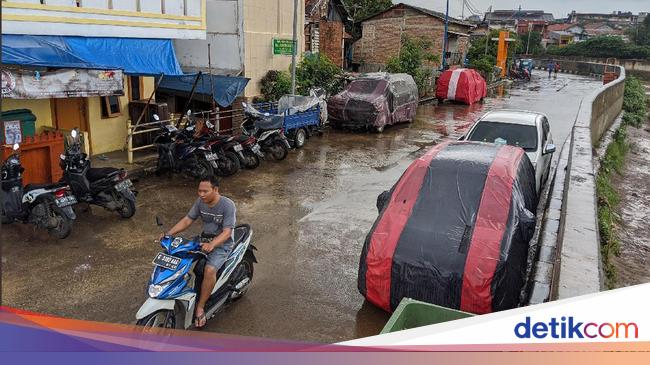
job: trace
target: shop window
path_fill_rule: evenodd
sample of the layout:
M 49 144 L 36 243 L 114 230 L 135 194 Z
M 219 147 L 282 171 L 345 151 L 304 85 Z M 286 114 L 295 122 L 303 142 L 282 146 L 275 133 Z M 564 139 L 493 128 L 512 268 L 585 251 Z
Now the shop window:
M 131 101 L 141 100 L 144 99 L 143 94 L 143 80 L 141 77 L 135 76 L 129 76 L 130 95 L 129 96 Z
M 102 118 L 110 118 L 115 117 L 121 115 L 121 107 L 120 103 L 119 96 L 111 95 L 113 96 L 106 96 L 101 98 L 102 102 L 101 103 L 101 108 Z

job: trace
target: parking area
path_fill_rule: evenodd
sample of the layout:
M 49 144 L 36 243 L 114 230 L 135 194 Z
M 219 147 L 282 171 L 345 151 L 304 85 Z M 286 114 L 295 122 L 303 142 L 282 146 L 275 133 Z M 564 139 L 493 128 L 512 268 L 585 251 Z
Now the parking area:
M 218 319 L 209 322 L 205 330 L 232 334 L 323 342 L 334 342 L 377 334 L 389 315 L 365 303 L 356 288 L 359 255 L 364 238 L 377 215 L 375 204 L 377 195 L 391 186 L 411 162 L 433 145 L 448 138 L 457 139 L 486 111 L 498 108 L 528 109 L 547 113 L 558 150 L 570 132 L 581 98 L 601 82 L 574 75 L 563 75 L 548 80 L 543 72 L 535 72 L 530 83 L 516 84 L 473 106 L 447 104 L 420 106 L 415 123 L 389 128 L 382 134 L 360 134 L 328 129 L 324 135 L 310 139 L 303 149 L 292 151 L 286 160 L 280 162 L 264 161 L 260 167 L 222 180 L 221 193 L 236 201 L 238 223 L 249 223 L 254 230 L 253 243 L 258 249 L 253 284 L 244 298 L 221 313 Z M 94 207 L 88 212 L 79 209 L 72 235 L 67 240 L 54 241 L 43 232 L 27 225 L 2 226 L 2 305 L 50 314 L 82 319 L 133 324 L 137 310 L 146 297 L 145 288 L 152 269 L 151 261 L 160 248 L 153 242 L 160 232 L 154 221 L 156 214 L 162 218 L 167 228 L 184 216 L 196 198 L 196 182 L 187 179 L 149 176 L 137 181 L 138 198 L 136 215 L 131 220 L 121 220 L 118 216 Z M 197 223 L 188 236 L 200 232 Z

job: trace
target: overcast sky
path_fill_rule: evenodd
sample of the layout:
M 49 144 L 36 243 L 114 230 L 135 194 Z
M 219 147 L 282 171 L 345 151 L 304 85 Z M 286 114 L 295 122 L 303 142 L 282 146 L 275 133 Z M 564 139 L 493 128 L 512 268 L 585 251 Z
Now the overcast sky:
M 580 12 L 609 13 L 613 11 L 631 11 L 636 14 L 639 12 L 650 12 L 650 0 L 610 0 L 606 1 L 600 0 L 547 0 L 543 1 L 527 0 L 467 0 L 475 9 L 481 13 L 485 13 L 490 5 L 495 9 L 503 10 L 516 9 L 521 5 L 522 9 L 531 10 L 544 10 L 551 13 L 557 18 L 564 18 L 573 10 Z M 392 0 L 396 4 L 401 2 L 434 10 L 444 12 L 446 4 L 446 0 Z M 456 17 L 460 17 L 463 0 L 449 0 L 450 11 L 450 15 Z M 465 7 L 465 17 L 471 15 L 471 12 Z

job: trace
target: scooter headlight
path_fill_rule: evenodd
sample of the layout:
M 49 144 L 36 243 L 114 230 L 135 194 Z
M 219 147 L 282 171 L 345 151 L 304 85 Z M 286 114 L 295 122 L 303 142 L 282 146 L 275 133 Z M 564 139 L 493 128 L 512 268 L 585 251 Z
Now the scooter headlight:
M 148 293 L 151 298 L 155 298 L 159 296 L 162 292 L 164 290 L 164 286 L 151 284 L 148 289 Z

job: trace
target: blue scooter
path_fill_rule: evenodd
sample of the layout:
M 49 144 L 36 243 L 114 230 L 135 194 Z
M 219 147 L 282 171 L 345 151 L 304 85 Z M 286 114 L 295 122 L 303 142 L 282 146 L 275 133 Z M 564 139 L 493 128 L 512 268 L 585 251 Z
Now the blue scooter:
M 153 260 L 154 268 L 148 287 L 148 298 L 136 314 L 137 325 L 152 328 L 168 328 L 187 329 L 193 327 L 195 308 L 200 292 L 207 255 L 200 250 L 201 239 L 197 237 L 191 240 L 180 237 L 165 236 L 160 243 L 165 252 L 158 253 Z M 252 230 L 249 225 L 238 225 L 234 230 L 234 247 L 226 261 L 217 272 L 217 282 L 205 306 L 205 313 L 208 320 L 212 318 L 227 305 L 241 298 L 247 292 L 253 277 L 253 264 L 258 262 L 253 252 L 256 248 L 251 244 Z M 163 224 L 156 217 L 158 225 Z

